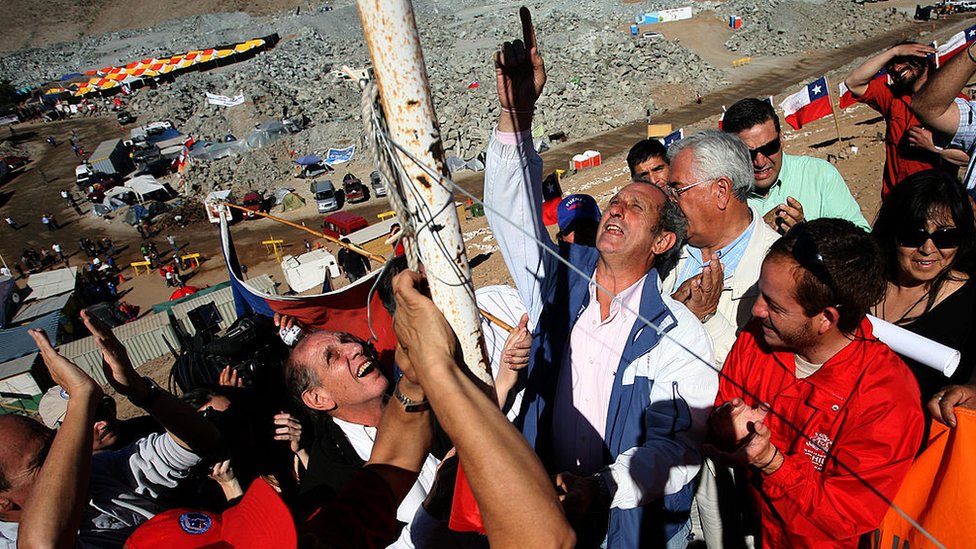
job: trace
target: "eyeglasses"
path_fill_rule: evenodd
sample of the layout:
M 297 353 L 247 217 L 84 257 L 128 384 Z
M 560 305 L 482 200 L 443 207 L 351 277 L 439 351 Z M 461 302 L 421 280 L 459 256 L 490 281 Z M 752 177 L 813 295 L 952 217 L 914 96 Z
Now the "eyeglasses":
M 786 236 L 795 235 L 795 240 L 792 249 L 792 256 L 801 266 L 810 272 L 821 282 L 828 287 L 836 297 L 837 293 L 832 278 L 823 258 L 818 249 L 816 244 L 806 228 L 806 223 L 798 223 L 788 232 Z
M 757 157 L 759 153 L 768 158 L 780 151 L 781 145 L 780 136 L 778 136 L 771 141 L 754 149 L 749 149 L 750 156 L 754 161 Z
M 678 199 L 682 194 L 695 187 L 703 184 L 712 182 L 717 180 L 719 178 L 711 178 L 686 185 L 682 187 L 679 187 L 672 183 L 668 183 L 666 189 L 673 199 Z
M 934 245 L 940 249 L 954 249 L 959 247 L 961 239 L 961 231 L 956 227 L 937 228 L 934 232 L 928 232 L 924 228 L 910 229 L 905 229 L 896 233 L 895 237 L 899 246 L 913 248 L 917 248 L 923 246 L 927 240 L 931 240 Z

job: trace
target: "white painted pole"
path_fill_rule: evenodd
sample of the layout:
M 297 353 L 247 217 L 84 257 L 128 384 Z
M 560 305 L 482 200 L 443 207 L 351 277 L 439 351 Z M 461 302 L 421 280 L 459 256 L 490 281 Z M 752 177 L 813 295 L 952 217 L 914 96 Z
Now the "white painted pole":
M 444 176 L 448 176 L 440 130 L 430 93 L 427 75 L 411 2 L 407 0 L 358 0 L 358 6 L 391 139 L 423 163 Z M 433 300 L 448 320 L 458 337 L 466 364 L 475 375 L 488 385 L 493 385 L 485 352 L 465 248 L 452 192 L 397 150 L 414 191 L 401 198 L 416 218 L 416 239 L 420 255 L 424 261 Z

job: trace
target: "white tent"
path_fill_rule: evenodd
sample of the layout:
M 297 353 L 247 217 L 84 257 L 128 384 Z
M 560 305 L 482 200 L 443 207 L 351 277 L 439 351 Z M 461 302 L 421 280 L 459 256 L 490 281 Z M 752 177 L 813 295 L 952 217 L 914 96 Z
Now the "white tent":
M 140 175 L 124 182 L 124 188 L 134 193 L 140 203 L 152 199 L 163 199 L 170 198 L 173 193 L 166 185 L 160 183 L 151 175 Z

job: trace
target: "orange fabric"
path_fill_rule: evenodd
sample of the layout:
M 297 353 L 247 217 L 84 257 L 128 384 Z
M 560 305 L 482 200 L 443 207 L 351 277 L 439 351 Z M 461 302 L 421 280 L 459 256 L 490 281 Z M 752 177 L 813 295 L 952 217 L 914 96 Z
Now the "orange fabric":
M 976 411 L 956 407 L 957 427 L 950 429 L 937 422 L 933 422 L 928 446 L 915 462 L 894 501 L 896 505 L 948 548 L 972 547 L 973 542 L 973 519 L 976 515 L 976 498 L 972 498 L 972 490 L 976 483 Z M 935 547 L 932 541 L 920 531 L 909 524 L 895 509 L 890 508 L 874 537 L 872 547 L 893 547 L 913 549 Z
M 456 481 L 449 521 L 449 529 L 459 532 L 471 532 L 486 533 L 478 505 L 476 500 L 464 473 L 462 465 L 459 463 L 456 477 Z

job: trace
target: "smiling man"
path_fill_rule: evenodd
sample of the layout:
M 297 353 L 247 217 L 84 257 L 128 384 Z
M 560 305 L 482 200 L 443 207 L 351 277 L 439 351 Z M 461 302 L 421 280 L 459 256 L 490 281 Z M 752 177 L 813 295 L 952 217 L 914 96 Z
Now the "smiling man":
M 885 147 L 885 160 L 882 193 L 883 200 L 895 185 L 911 174 L 928 169 L 938 169 L 954 175 L 958 174 L 959 166 L 965 166 L 970 158 L 965 152 L 955 147 L 949 147 L 950 136 L 936 132 L 922 124 L 909 109 L 914 96 L 928 80 L 930 67 L 927 56 L 936 51 L 932 46 L 911 42 L 903 42 L 868 59 L 846 78 L 845 83 L 853 97 L 880 113 L 886 122 Z M 888 78 L 875 77 L 884 68 Z
M 532 112 L 547 77 L 527 11 L 523 7 L 523 39 L 508 43 L 494 56 L 501 115 L 487 153 L 485 187 L 488 220 L 535 329 L 519 425 L 562 491 L 562 503 L 578 534 L 579 546 L 636 547 L 684 547 L 687 543 L 691 496 L 701 461 L 700 450 L 703 422 L 712 403 L 702 400 L 715 391 L 717 376 L 709 366 L 711 345 L 700 322 L 685 307 L 662 292 L 657 266 L 675 253 L 676 243 L 683 238 L 683 216 L 660 188 L 638 181 L 622 187 L 605 207 L 597 231 L 596 248 L 565 243 L 557 250 L 541 220 L 542 161 L 531 145 Z M 560 254 L 574 269 L 557 260 Z
M 822 219 L 798 225 L 773 245 L 764 261 L 759 282 L 760 296 L 752 310 L 756 318 L 740 335 L 725 364 L 716 409 L 712 419 L 716 461 L 745 469 L 750 478 L 748 486 L 761 519 L 762 547 L 857 547 L 859 537 L 877 528 L 910 467 L 922 435 L 922 412 L 916 405 L 920 392 L 906 365 L 873 334 L 867 311 L 883 294 L 885 286 L 881 254 L 870 236 L 844 220 Z
M 749 149 L 755 181 L 754 189 L 747 195 L 748 204 L 757 208 L 768 225 L 782 234 L 796 223 L 826 217 L 846 219 L 865 230 L 870 228 L 857 203 L 839 172 L 832 164 L 819 158 L 789 155 L 783 151 L 784 145 L 778 116 L 769 101 L 749 98 L 734 103 L 724 115 L 722 129 L 740 138 Z
M 377 356 L 373 347 L 361 339 L 348 333 L 321 331 L 310 333 L 295 346 L 285 366 L 286 382 L 292 397 L 314 414 L 314 438 L 309 449 L 309 464 L 300 488 L 303 502 L 312 510 L 335 497 L 369 459 L 376 437 L 376 431 L 388 400 L 389 381 L 380 370 Z M 397 515 L 398 521 L 409 524 L 432 484 L 438 460 L 429 455 L 417 481 L 400 506 Z

